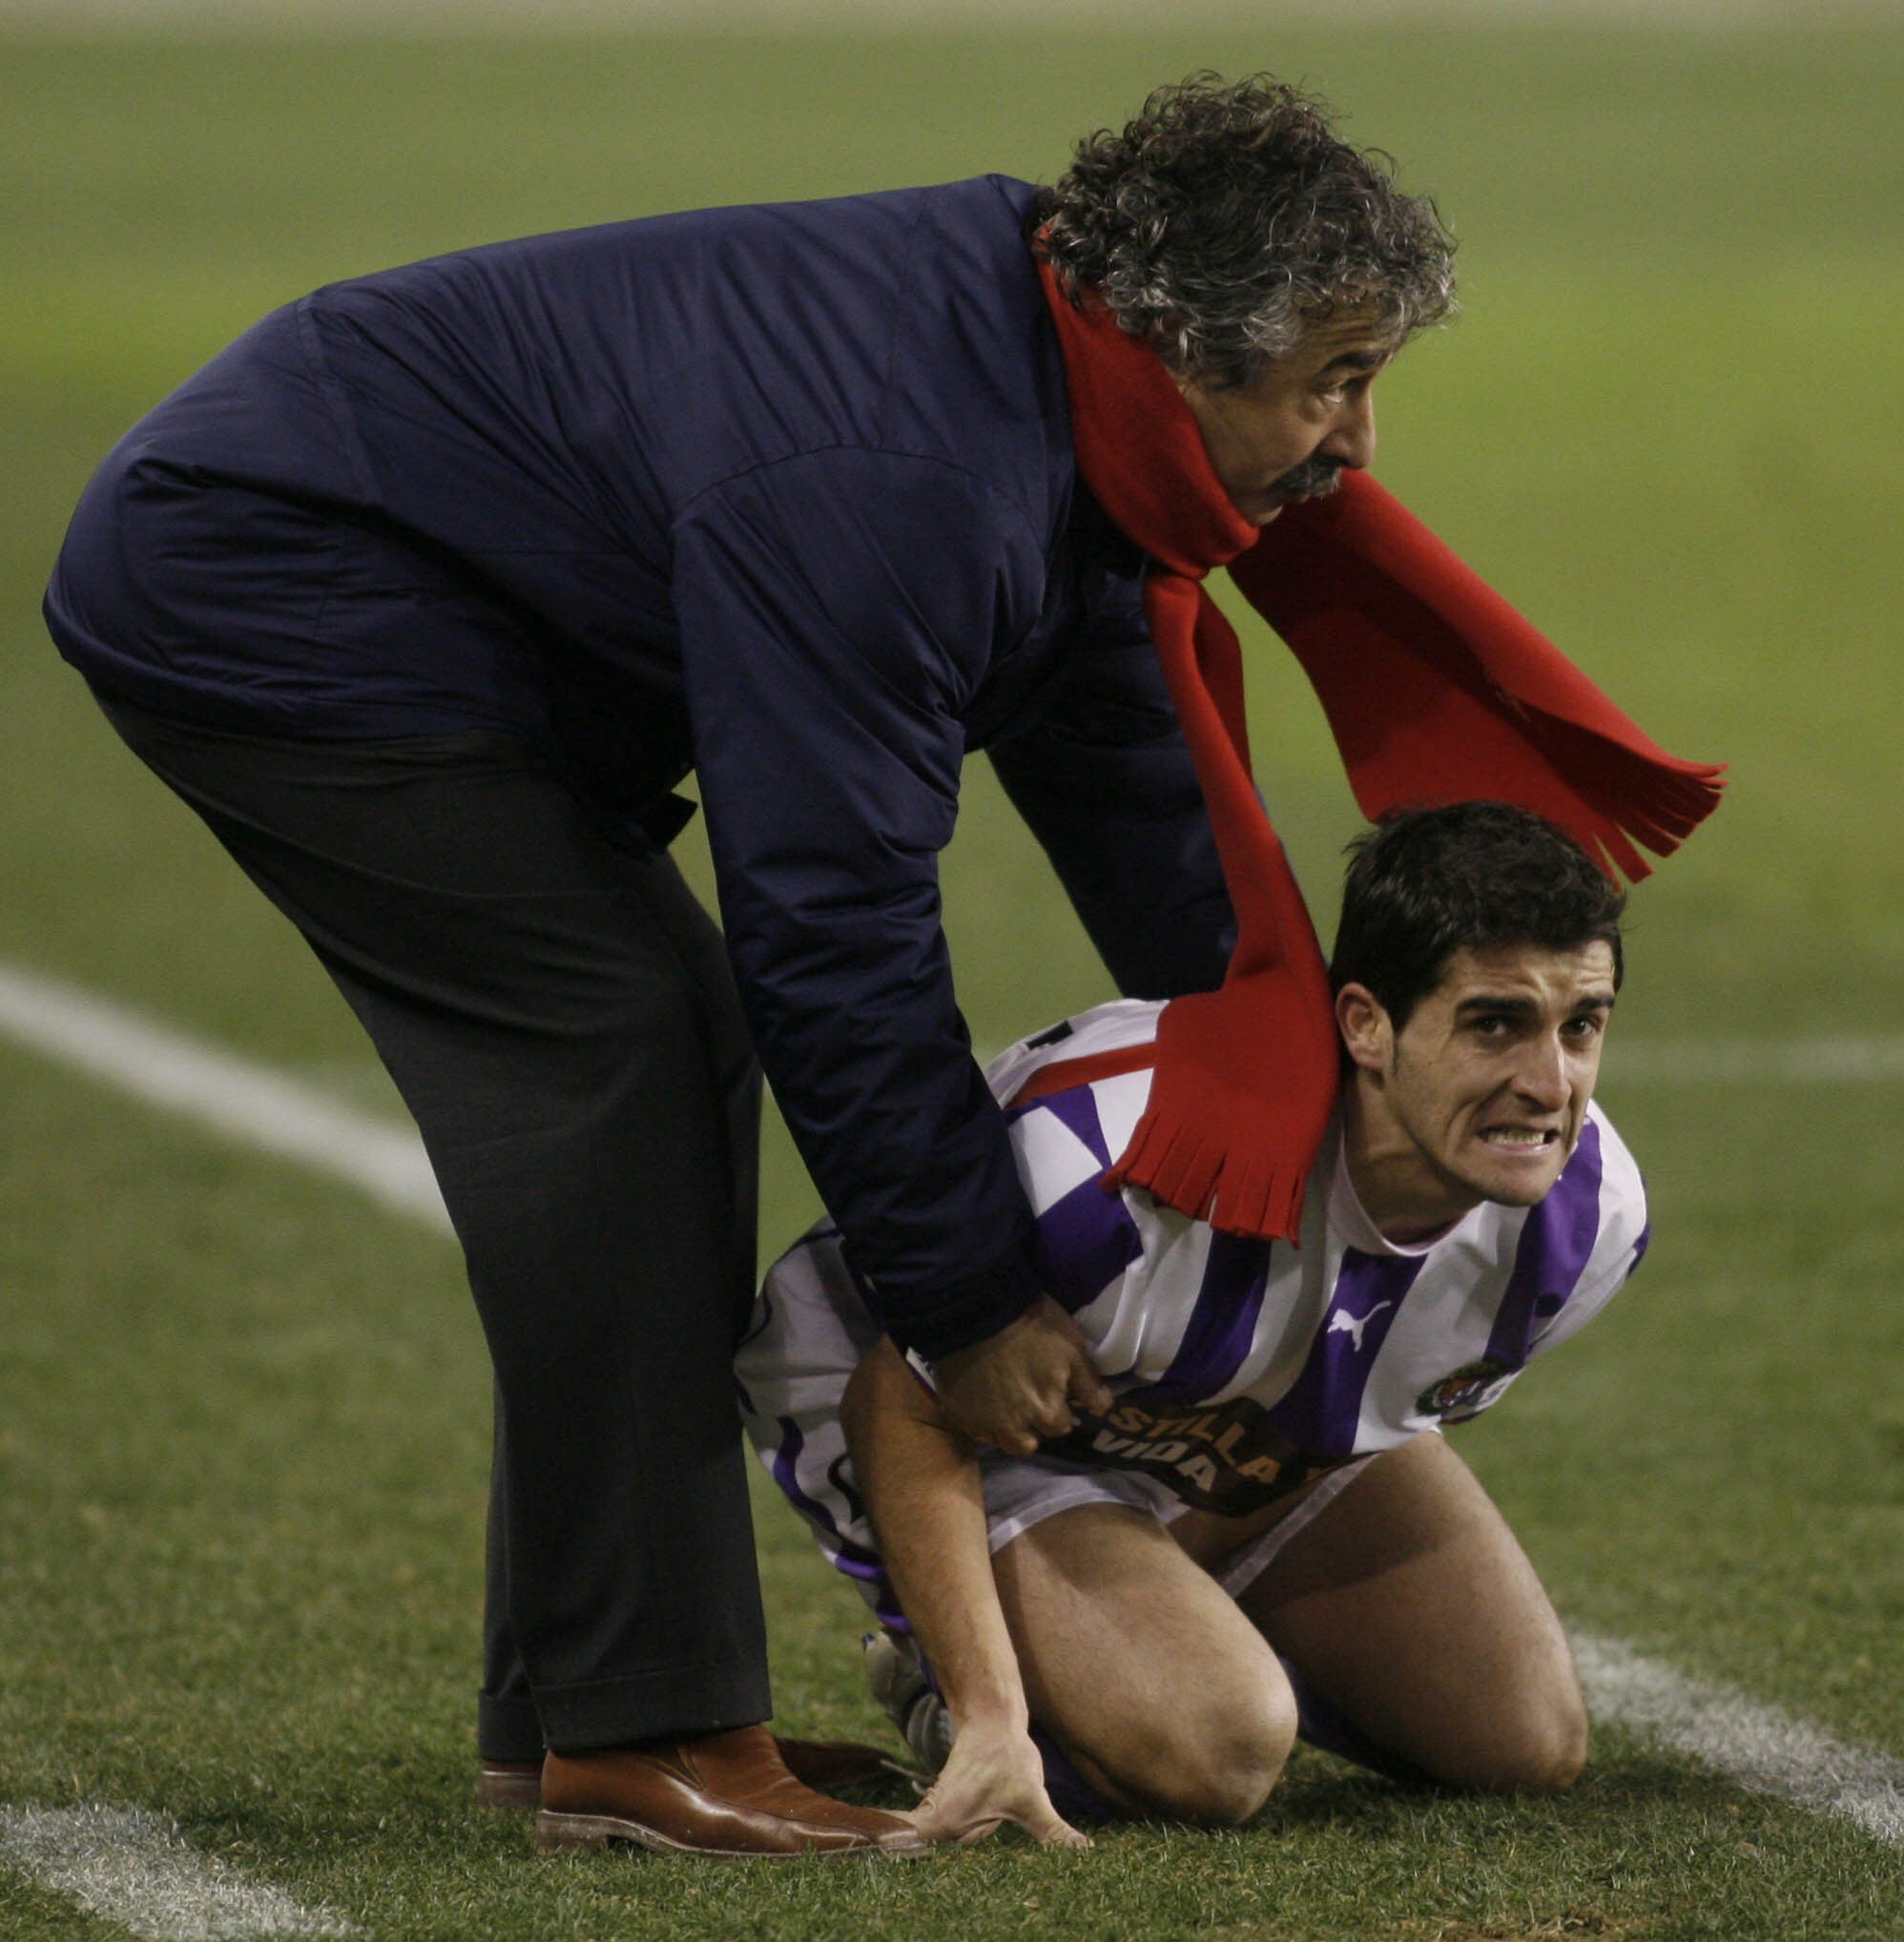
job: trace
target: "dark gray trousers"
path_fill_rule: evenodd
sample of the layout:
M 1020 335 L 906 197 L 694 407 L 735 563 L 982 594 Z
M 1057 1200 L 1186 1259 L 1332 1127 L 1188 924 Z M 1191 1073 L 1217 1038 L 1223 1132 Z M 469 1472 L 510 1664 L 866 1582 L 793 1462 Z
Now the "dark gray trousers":
M 511 1759 L 756 1723 L 770 1714 L 764 1639 L 731 1358 L 753 1291 L 759 1080 L 717 931 L 664 852 L 607 836 L 523 739 L 486 732 L 341 744 L 239 735 L 172 721 L 107 700 L 106 713 L 133 750 L 199 814 L 255 883 L 300 928 L 367 1031 L 418 1124 L 465 1254 L 497 1380 L 480 1743 L 486 1757 Z

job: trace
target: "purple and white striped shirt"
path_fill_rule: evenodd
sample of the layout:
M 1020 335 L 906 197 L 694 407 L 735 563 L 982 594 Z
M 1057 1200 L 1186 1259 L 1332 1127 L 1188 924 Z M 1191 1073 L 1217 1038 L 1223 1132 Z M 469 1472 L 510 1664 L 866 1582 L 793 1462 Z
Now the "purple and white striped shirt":
M 1645 1196 L 1638 1168 L 1604 1113 L 1590 1106 L 1579 1143 L 1552 1191 L 1532 1209 L 1482 1204 L 1428 1245 L 1401 1248 L 1384 1240 L 1360 1208 L 1333 1131 L 1313 1175 L 1299 1247 L 1223 1234 L 1130 1188 L 1109 1195 L 1097 1183 L 1143 1113 L 1151 1073 L 1143 1066 L 1006 1106 L 1019 1172 L 1034 1211 L 1045 1285 L 1071 1312 L 1113 1394 L 1112 1406 L 1046 1449 L 1069 1459 L 1143 1473 L 1196 1507 L 1243 1516 L 1333 1467 L 1490 1408 L 1528 1361 L 1581 1329 L 1625 1282 L 1647 1246 Z M 880 1333 L 857 1292 L 834 1229 L 822 1223 L 770 1270 L 735 1366 L 750 1434 L 779 1486 L 813 1526 L 824 1551 L 879 1603 L 890 1601 L 838 1420 L 846 1379 Z M 1009 1049 L 987 1071 L 995 1095 L 1010 1103 L 1043 1065 L 1139 1047 L 1153 1039 L 1161 1004 L 1128 1001 L 1104 1005 Z

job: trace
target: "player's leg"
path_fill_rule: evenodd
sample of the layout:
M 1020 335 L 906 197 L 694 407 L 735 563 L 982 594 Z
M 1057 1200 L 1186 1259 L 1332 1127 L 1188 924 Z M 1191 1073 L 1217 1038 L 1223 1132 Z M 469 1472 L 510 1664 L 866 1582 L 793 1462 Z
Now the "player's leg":
M 1107 1806 L 1223 1825 L 1239 1823 L 1259 1810 L 1280 1773 L 1295 1732 L 1295 1707 L 1275 1655 L 1237 1606 L 1147 1512 L 1096 1502 L 1047 1517 L 994 1553 L 994 1572 L 1022 1669 L 1033 1722 L 1050 1735 Z
M 1240 1596 L 1241 1605 L 1304 1683 L 1380 1749 L 1442 1784 L 1488 1789 L 1560 1789 L 1574 1781 L 1585 1758 L 1588 1723 L 1567 1640 L 1539 1578 L 1506 1522 L 1466 1465 L 1438 1435 L 1424 1435 L 1377 1457 L 1283 1546 Z

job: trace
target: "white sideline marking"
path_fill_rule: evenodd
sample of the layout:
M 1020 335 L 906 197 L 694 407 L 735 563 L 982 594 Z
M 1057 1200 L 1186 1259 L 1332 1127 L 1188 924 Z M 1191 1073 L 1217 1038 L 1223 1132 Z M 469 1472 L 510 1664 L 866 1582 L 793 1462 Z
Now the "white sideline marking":
M 341 1104 L 291 1077 L 205 1043 L 151 1019 L 70 985 L 0 963 L 0 1030 L 159 1106 L 181 1113 L 253 1146 L 294 1159 L 351 1182 L 389 1208 L 448 1229 L 449 1221 L 422 1146 L 413 1130 Z
M 1781 1798 L 1811 1811 L 1847 1818 L 1874 1839 L 1904 1847 L 1904 1760 L 1841 1743 L 1776 1707 L 1756 1702 L 1732 1688 L 1683 1675 L 1663 1663 L 1643 1657 L 1616 1640 L 1576 1631 L 1571 1637 L 1585 1696 L 1596 1719 L 1645 1733 L 1750 1791 Z
M 86 1911 L 155 1942 L 238 1942 L 238 1938 L 279 1936 L 344 1936 L 354 1932 L 350 1924 L 325 1909 L 306 1909 L 277 1889 L 248 1883 L 218 1859 L 195 1852 L 172 1822 L 150 1812 L 93 1805 L 69 1808 L 0 1808 L 0 1857 L 42 1887 L 75 1899 Z

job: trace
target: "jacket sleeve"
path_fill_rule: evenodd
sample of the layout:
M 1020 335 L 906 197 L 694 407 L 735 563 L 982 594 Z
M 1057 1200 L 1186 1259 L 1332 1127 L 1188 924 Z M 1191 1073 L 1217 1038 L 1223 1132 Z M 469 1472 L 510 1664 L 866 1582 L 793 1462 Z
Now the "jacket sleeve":
M 1045 849 L 1118 989 L 1128 998 L 1167 999 L 1220 985 L 1234 939 L 1234 920 L 1202 795 L 1148 631 L 1134 613 L 1127 620 L 1094 619 L 1087 628 L 1051 704 L 1027 730 L 994 745 L 989 754 L 1006 793 Z
M 1023 622 L 1024 541 L 983 484 L 938 461 L 838 449 L 783 460 L 710 489 L 686 507 L 674 526 L 674 594 L 695 758 L 730 957 L 764 1070 L 880 1320 L 902 1346 L 936 1357 L 999 1332 L 1040 1292 L 1030 1252 L 1032 1229 L 1002 1116 L 972 1059 L 941 927 L 938 855 L 952 835 L 964 741 L 961 715 L 999 640 Z

